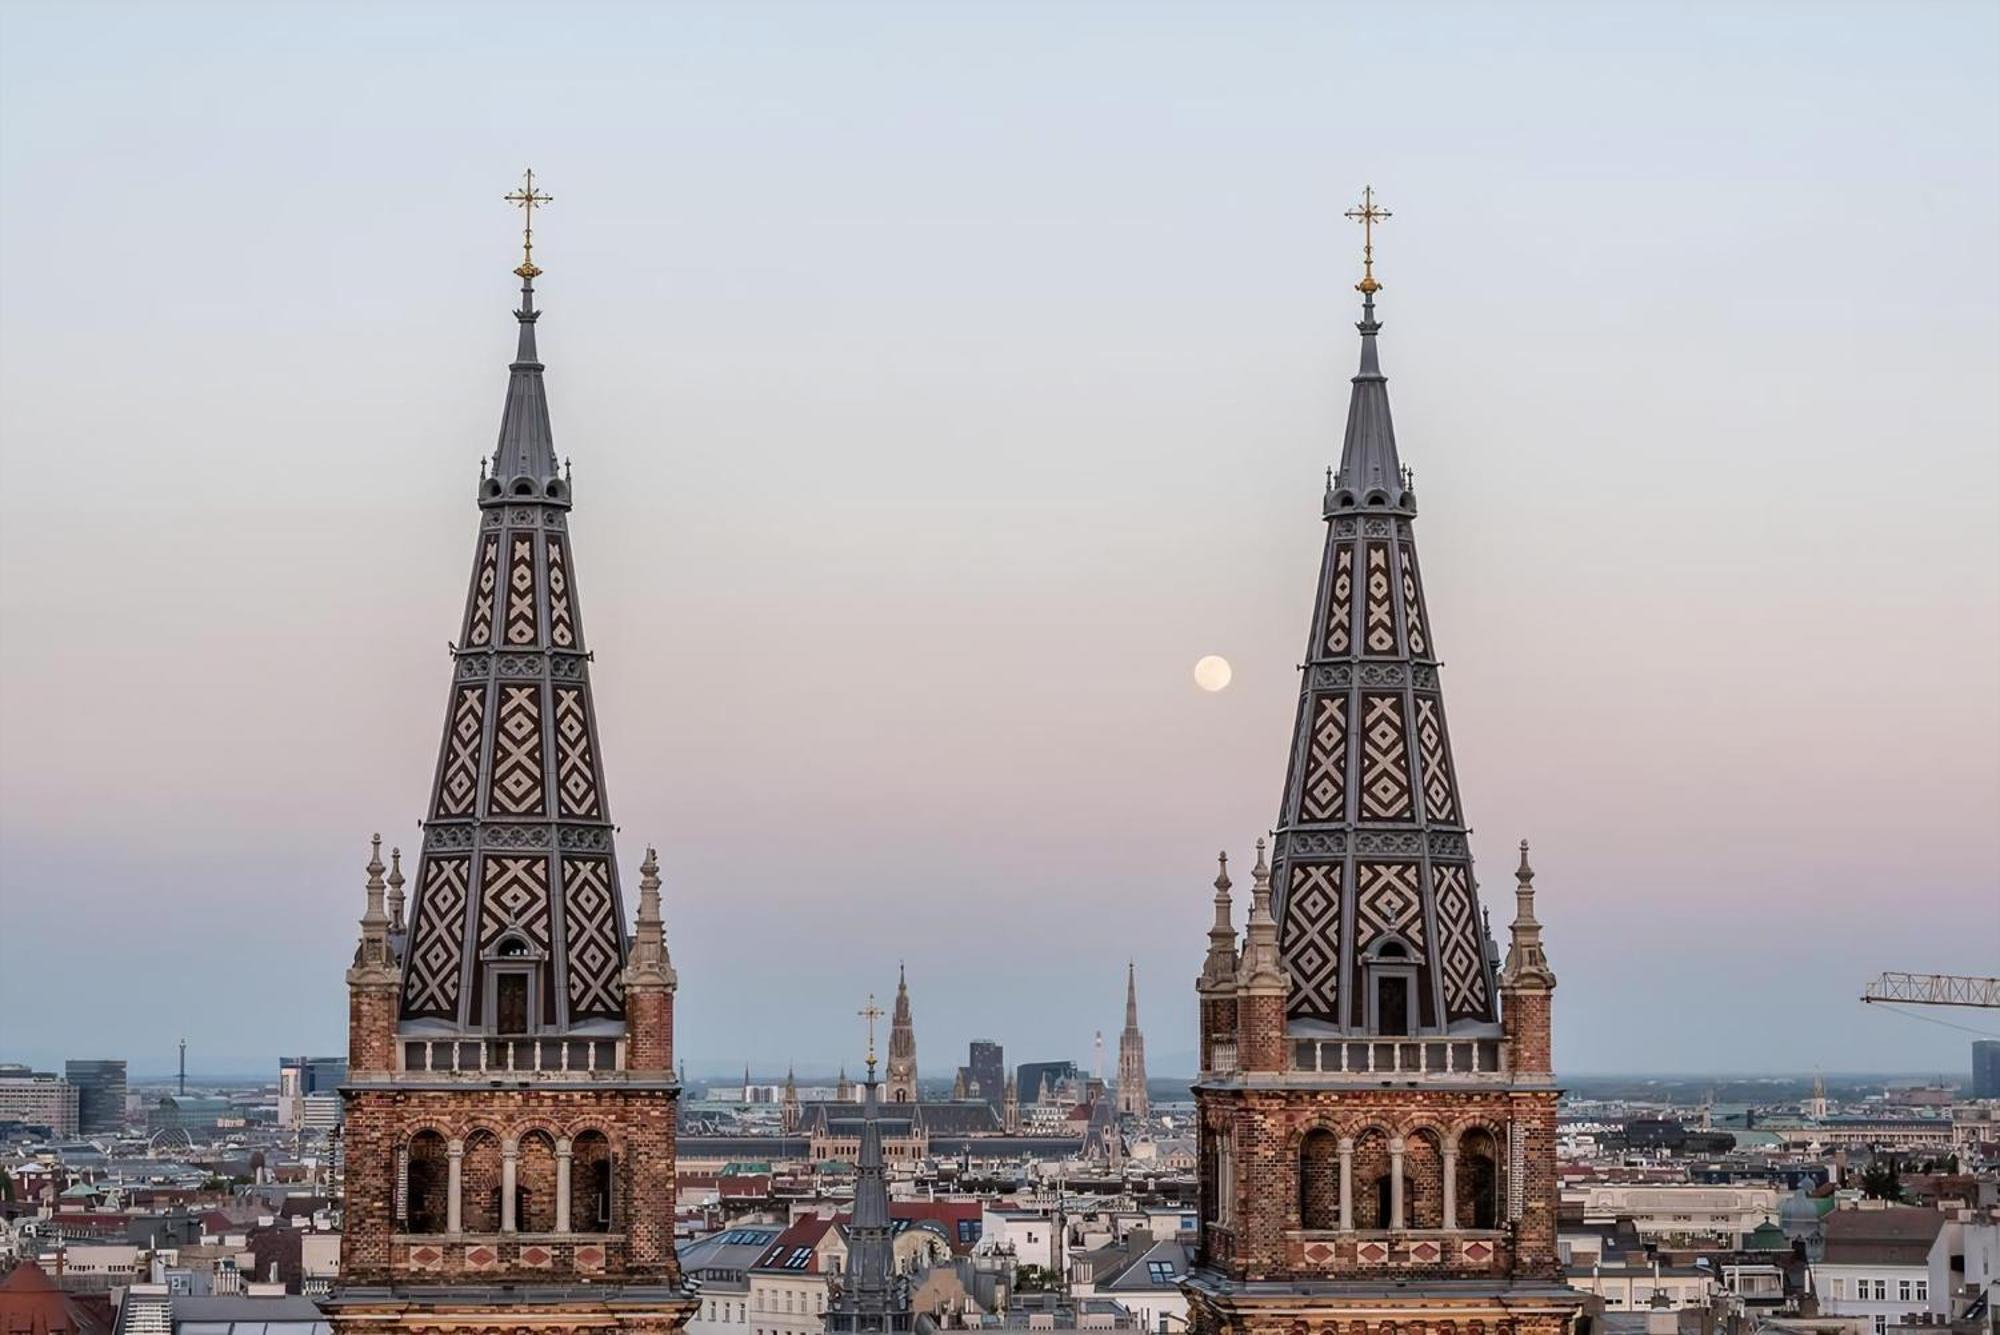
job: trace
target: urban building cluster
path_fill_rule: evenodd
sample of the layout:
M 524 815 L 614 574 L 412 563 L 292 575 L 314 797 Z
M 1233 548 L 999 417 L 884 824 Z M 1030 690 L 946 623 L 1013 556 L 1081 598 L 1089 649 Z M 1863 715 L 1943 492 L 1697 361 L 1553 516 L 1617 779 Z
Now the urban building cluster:
M 1198 1070 L 1151 1079 L 1132 966 L 1113 1073 L 1098 1037 L 1090 1059 L 1010 1063 L 990 1038 L 928 1074 L 907 974 L 885 1014 L 869 995 L 857 1075 L 803 1087 L 794 1074 L 692 1082 L 677 1060 L 676 993 L 657 856 L 645 850 L 630 918 L 603 778 L 616 735 L 597 711 L 571 541 L 572 475 L 556 454 L 537 340 L 536 265 L 526 249 L 499 443 L 477 490 L 472 560 L 432 785 L 411 875 L 374 841 L 347 987 L 348 1053 L 283 1062 L 269 1084 L 129 1091 L 119 1062 L 0 1072 L 0 1331 L 30 1335 L 378 1335 L 476 1330 L 713 1335 L 891 1335 L 975 1328 L 1211 1335 L 1868 1335 L 1995 1330 L 2000 1266 L 2000 1107 L 1987 1048 L 1969 1089 L 1802 1087 L 1795 1100 L 1693 1103 L 1567 1094 L 1551 1060 L 1559 952 L 1545 939 L 1528 845 L 1520 844 L 1504 944 L 1483 912 L 1414 535 L 1417 493 L 1398 452 L 1380 354 L 1371 193 L 1353 213 L 1365 230 L 1358 354 L 1340 459 L 1318 499 L 1325 533 L 1299 694 L 1276 828 L 1257 842 L 1242 894 L 1227 857 L 1189 878 L 1179 918 L 1195 985 L 1172 1011 L 1195 1038 Z M 529 214 L 545 199 L 529 178 L 511 198 Z

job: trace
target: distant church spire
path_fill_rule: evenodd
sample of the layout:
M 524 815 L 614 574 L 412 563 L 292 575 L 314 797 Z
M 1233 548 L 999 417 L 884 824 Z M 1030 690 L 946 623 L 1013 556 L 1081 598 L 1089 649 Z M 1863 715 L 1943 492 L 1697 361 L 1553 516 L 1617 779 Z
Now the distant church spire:
M 871 994 L 861 1016 L 867 1021 L 868 1035 L 862 1125 L 845 1271 L 841 1285 L 827 1309 L 826 1328 L 830 1335 L 854 1335 L 911 1331 L 913 1323 L 909 1286 L 896 1272 L 893 1234 L 880 1125 L 874 1022 L 883 1015 Z
M 1117 1110 L 1120 1115 L 1141 1118 L 1146 1116 L 1149 1109 L 1143 1035 L 1139 1029 L 1135 964 L 1128 960 L 1128 966 L 1124 1026 L 1120 1036 L 1117 1099 Z

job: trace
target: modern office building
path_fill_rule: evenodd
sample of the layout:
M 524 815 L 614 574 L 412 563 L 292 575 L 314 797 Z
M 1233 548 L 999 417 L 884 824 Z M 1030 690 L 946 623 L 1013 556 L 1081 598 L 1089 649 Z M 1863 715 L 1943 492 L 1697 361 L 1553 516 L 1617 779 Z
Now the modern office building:
M 78 1096 L 78 1131 L 85 1135 L 117 1132 L 124 1127 L 127 1092 L 127 1064 L 123 1059 L 68 1060 L 65 1065 L 65 1079 L 76 1088 Z
M 0 1123 L 14 1122 L 32 1126 L 45 1126 L 57 1137 L 75 1136 L 78 1130 L 78 1090 L 67 1081 L 52 1072 L 33 1071 L 23 1065 L 0 1065 Z
M 1976 1099 L 2000 1099 L 2000 1040 L 1975 1040 L 1972 1045 L 1972 1097 Z

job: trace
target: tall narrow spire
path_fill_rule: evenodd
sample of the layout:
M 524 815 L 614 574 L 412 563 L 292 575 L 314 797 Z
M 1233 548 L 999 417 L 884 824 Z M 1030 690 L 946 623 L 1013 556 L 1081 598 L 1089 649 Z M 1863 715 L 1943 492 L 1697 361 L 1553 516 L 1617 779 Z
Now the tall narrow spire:
M 1144 1038 L 1139 1026 L 1136 992 L 1136 972 L 1134 962 L 1128 960 L 1128 967 L 1124 1025 L 1120 1038 L 1117 1102 L 1117 1110 L 1122 1116 L 1145 1117 L 1150 1109 L 1144 1051 Z
M 557 474 L 541 371 L 534 344 L 532 231 L 524 238 L 519 354 L 512 365 L 493 472 L 482 482 L 470 584 L 456 644 L 441 744 L 413 889 L 399 1021 L 430 1037 L 494 1030 L 609 1037 L 627 1026 L 623 980 L 628 941 L 590 680 L 591 664 L 577 593 L 567 480 Z M 549 199 L 529 177 L 510 199 L 528 214 Z
M 532 262 L 534 210 L 552 201 L 552 196 L 537 190 L 532 169 L 524 174 L 523 185 L 504 198 L 522 209 L 524 217 L 523 263 L 513 271 L 522 281 L 520 306 L 514 313 L 519 325 L 516 357 L 510 365 L 510 380 L 491 472 L 482 498 L 486 503 L 503 504 L 518 498 L 534 498 L 567 504 L 567 489 L 558 473 L 541 362 L 537 353 L 535 325 L 540 313 L 535 309 L 533 281 L 543 272 Z
M 861 1014 L 868 1024 L 868 1041 L 861 1130 L 852 1213 L 848 1230 L 848 1251 L 843 1281 L 828 1309 L 826 1328 L 837 1335 L 856 1335 L 860 1332 L 907 1332 L 913 1326 L 908 1287 L 896 1274 L 893 1234 L 879 1116 L 879 1086 L 876 1073 L 875 1022 L 882 1014 L 872 994 Z
M 1326 536 L 1273 855 L 1271 900 L 1288 980 L 1287 1022 L 1384 1035 L 1496 1032 L 1500 1021 L 1447 729 L 1436 644 L 1425 604 L 1414 535 L 1415 497 L 1399 457 L 1378 351 L 1372 227 L 1389 216 L 1369 190 L 1350 216 L 1364 226 L 1360 367 L 1353 380 L 1341 462 L 1323 501 Z M 1243 968 L 1249 974 L 1262 952 L 1246 943 Z
M 1331 480 L 1326 502 L 1329 511 L 1358 504 L 1414 511 L 1414 502 L 1398 455 L 1390 407 L 1376 340 L 1382 326 L 1375 316 L 1375 295 L 1383 287 L 1373 276 L 1372 227 L 1392 215 L 1374 203 L 1372 187 L 1364 191 L 1364 202 L 1345 214 L 1364 226 L 1364 277 L 1355 287 L 1363 295 L 1362 318 L 1356 327 L 1361 335 L 1359 368 L 1352 381 L 1348 418 L 1340 465 Z

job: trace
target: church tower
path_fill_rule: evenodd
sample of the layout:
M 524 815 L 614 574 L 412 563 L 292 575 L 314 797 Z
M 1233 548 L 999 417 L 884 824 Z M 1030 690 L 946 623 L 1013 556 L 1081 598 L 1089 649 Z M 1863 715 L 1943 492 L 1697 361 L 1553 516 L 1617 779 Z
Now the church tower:
M 886 1090 L 888 1100 L 893 1103 L 914 1103 L 918 1101 L 917 1083 L 916 1046 L 910 1000 L 904 970 L 899 964 L 899 983 L 892 1013 L 892 1023 L 888 1052 Z
M 641 867 L 636 931 L 627 937 L 569 529 L 570 479 L 557 463 L 536 340 L 532 211 L 547 200 L 529 176 L 509 198 L 527 211 L 518 334 L 495 456 L 477 492 L 479 523 L 407 926 L 386 910 L 379 857 L 371 858 L 360 945 L 350 972 L 350 1065 L 345 1126 L 346 1192 L 339 1281 L 325 1307 L 341 1335 L 454 1326 L 646 1332 L 678 1331 L 697 1305 L 682 1284 L 672 1237 L 676 1110 L 672 1017 L 676 980 L 664 939 L 657 860 L 650 848 Z
M 1116 1104 L 1118 1115 L 1143 1119 L 1149 1110 L 1143 1036 L 1139 1028 L 1136 992 L 1135 964 L 1128 960 L 1128 969 L 1124 1027 L 1120 1035 Z
M 1397 451 L 1379 355 L 1371 227 L 1384 217 L 1370 193 L 1351 215 L 1366 227 L 1359 373 L 1354 377 L 1342 456 L 1323 497 L 1326 537 L 1278 826 L 1269 852 L 1259 840 L 1247 924 L 1238 947 L 1226 860 L 1215 882 L 1215 916 L 1198 982 L 1202 1071 L 1197 1084 L 1201 1228 L 1198 1260 L 1185 1282 L 1197 1330 L 1242 1335 L 1553 1335 L 1567 1328 L 1583 1299 L 1564 1285 L 1556 1244 L 1555 1110 L 1558 1093 L 1550 1066 L 1550 1002 L 1555 980 L 1543 950 L 1524 844 L 1511 949 L 1503 971 L 1483 927 L 1439 684 L 1439 662 L 1411 533 L 1417 498 Z

